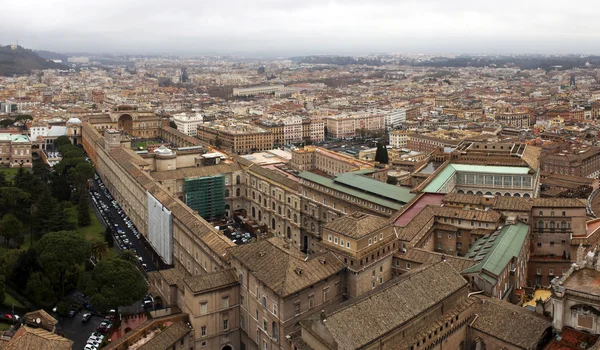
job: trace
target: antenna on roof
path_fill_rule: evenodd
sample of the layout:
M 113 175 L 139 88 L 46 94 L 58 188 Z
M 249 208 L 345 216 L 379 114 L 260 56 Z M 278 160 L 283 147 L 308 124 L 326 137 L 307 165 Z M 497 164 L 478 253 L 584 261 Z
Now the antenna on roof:
M 305 263 L 308 259 L 309 257 L 309 255 L 307 254 L 304 259 Z

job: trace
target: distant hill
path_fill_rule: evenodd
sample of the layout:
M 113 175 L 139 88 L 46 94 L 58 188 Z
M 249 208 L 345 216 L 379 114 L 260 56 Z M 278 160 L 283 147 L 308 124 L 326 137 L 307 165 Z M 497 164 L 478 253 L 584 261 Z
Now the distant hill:
M 39 50 L 34 50 L 34 52 L 40 56 L 42 58 L 48 60 L 60 60 L 64 63 L 66 63 L 68 58 L 68 56 L 64 54 L 49 51 Z
M 4 46 L 0 46 L 0 75 L 2 76 L 25 75 L 30 74 L 32 70 L 55 69 L 65 68 L 66 67 L 43 58 L 31 50 L 23 48 L 20 46 L 14 47 L 10 45 Z

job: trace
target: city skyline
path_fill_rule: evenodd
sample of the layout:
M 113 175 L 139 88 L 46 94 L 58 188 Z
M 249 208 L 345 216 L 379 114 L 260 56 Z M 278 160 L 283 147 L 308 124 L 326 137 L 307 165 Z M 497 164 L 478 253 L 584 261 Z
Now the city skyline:
M 300 5 L 292 2 L 271 0 L 203 2 L 172 1 L 167 8 L 158 2 L 129 1 L 125 3 L 118 3 L 112 0 L 89 4 L 69 0 L 47 3 L 30 0 L 11 4 L 6 9 L 12 16 L 6 16 L 0 26 L 0 40 L 3 44 L 16 43 L 32 49 L 69 52 L 151 54 L 213 54 L 264 55 L 357 54 L 400 52 L 446 53 L 538 53 L 542 54 L 587 53 L 592 54 L 600 52 L 594 49 L 600 41 L 595 35 L 593 16 L 595 3 L 583 0 L 576 8 L 569 3 L 530 1 L 525 2 L 507 1 L 498 6 L 469 0 L 451 3 L 436 0 L 395 2 L 386 0 L 367 2 L 356 1 L 304 2 Z

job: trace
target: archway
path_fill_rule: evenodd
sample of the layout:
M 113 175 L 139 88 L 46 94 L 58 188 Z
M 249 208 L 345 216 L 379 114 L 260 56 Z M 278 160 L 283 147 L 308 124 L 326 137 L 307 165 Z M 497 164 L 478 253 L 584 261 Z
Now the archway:
M 233 350 L 232 346 L 228 345 L 227 345 L 223 347 L 222 346 L 221 350 Z
M 133 129 L 133 120 L 130 114 L 124 114 L 119 117 L 118 122 L 118 129 L 130 133 Z

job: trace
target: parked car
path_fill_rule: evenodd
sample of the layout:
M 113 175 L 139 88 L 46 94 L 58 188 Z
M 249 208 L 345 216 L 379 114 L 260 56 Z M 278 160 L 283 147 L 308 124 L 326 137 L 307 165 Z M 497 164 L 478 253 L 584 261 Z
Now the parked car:
M 82 316 L 82 322 L 84 322 L 84 323 L 89 321 L 90 320 L 92 315 L 90 314 L 92 313 L 84 313 Z

